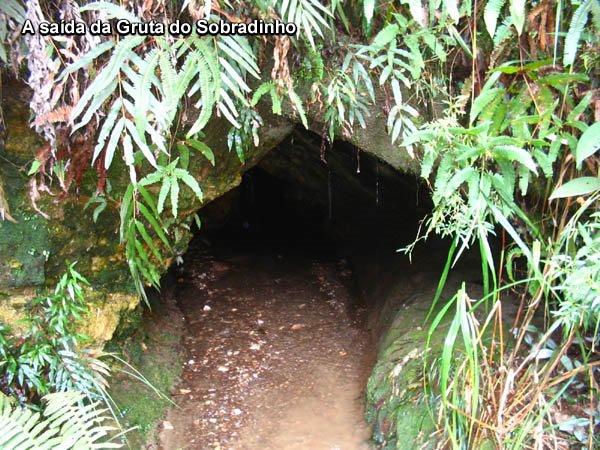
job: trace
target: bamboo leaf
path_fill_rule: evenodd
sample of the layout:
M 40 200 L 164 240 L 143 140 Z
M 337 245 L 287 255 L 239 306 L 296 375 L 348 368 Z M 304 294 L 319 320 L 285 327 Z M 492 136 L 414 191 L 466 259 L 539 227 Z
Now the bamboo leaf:
M 593 155 L 600 147 L 600 122 L 596 122 L 585 130 L 578 142 L 575 153 L 576 159 L 576 164 L 578 169 L 581 169 L 583 161 Z
M 596 191 L 600 190 L 600 178 L 592 177 L 579 177 L 564 184 L 555 190 L 550 197 L 550 200 L 559 198 L 572 197 L 590 194 Z

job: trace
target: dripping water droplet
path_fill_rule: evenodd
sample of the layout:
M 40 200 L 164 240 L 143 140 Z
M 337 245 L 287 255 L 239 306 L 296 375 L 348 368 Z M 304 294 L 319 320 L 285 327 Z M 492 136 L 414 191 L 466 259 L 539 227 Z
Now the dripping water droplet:
M 379 160 L 376 160 L 376 181 L 375 190 L 376 204 L 378 207 L 379 203 Z
M 328 167 L 328 216 L 329 220 L 332 220 L 332 186 L 331 173 L 331 169 L 332 168 Z

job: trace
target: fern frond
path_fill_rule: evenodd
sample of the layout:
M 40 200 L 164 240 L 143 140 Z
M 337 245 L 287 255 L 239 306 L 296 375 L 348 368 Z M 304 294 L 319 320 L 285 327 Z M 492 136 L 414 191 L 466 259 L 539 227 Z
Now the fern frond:
M 196 62 L 196 69 L 197 79 L 188 93 L 189 97 L 199 90 L 201 95 L 200 99 L 196 106 L 200 108 L 198 118 L 187 133 L 188 137 L 195 135 L 202 130 L 212 115 L 213 109 L 217 103 L 221 89 L 221 76 L 217 54 L 207 38 L 202 39 L 196 38 L 193 43 L 196 50 L 191 52 Z
M 252 75 L 256 79 L 260 78 L 260 71 L 256 61 L 256 57 L 249 44 L 246 38 L 242 36 L 221 36 L 217 42 L 218 49 L 221 50 L 225 53 L 243 69 Z
M 162 100 L 160 107 L 169 123 L 173 121 L 179 104 L 179 101 L 196 73 L 196 62 L 195 58 L 188 55 L 183 64 L 182 71 L 185 75 L 185 78 L 178 74 L 172 62 L 170 55 L 166 52 L 162 52 L 159 59 L 160 75 L 160 85 Z
M 120 138 L 125 125 L 125 118 L 121 117 L 112 130 L 110 136 L 107 146 L 105 154 L 104 165 L 107 170 L 110 166 Z
M 223 89 L 221 91 L 221 101 L 217 104 L 218 109 L 235 128 L 240 128 L 241 124 L 235 119 L 240 115 L 236 107 L 234 102 L 231 98 L 227 90 Z
M 106 88 L 114 82 L 125 62 L 134 53 L 132 50 L 144 41 L 146 37 L 133 35 L 127 37 L 116 46 L 108 63 L 94 80 L 87 88 L 74 108 L 71 114 L 71 120 L 74 121 L 80 116 L 84 109 L 93 98 L 104 93 Z
M 3 0 L 0 4 L 0 13 L 3 13 L 10 17 L 14 19 L 19 23 L 21 23 L 25 20 L 26 12 L 22 5 L 18 1 L 14 0 Z
M 484 14 L 484 21 L 488 32 L 493 39 L 494 37 L 497 25 L 498 19 L 503 8 L 505 0 L 489 0 L 485 7 Z
M 107 13 L 106 14 L 108 18 L 123 19 L 128 21 L 132 23 L 140 22 L 141 20 L 139 17 L 120 6 L 113 3 L 102 1 L 93 2 L 79 8 L 79 12 L 88 11 L 95 11 Z
M 568 67 L 574 63 L 581 35 L 587 23 L 592 6 L 592 2 L 597 0 L 585 0 L 577 9 L 574 13 L 565 40 L 565 47 L 563 59 L 563 64 Z
M 104 414 L 106 410 L 99 409 L 97 403 L 83 405 L 84 395 L 73 391 L 50 394 L 44 397 L 45 407 L 42 414 L 33 412 L 29 409 L 19 406 L 14 406 L 4 394 L 0 393 L 0 448 L 7 450 L 105 449 L 114 448 L 120 448 L 121 444 L 111 443 L 107 438 L 108 432 L 116 429 L 114 426 L 101 425 L 111 419 Z
M 114 80 L 96 95 L 94 97 L 90 105 L 83 116 L 79 122 L 72 127 L 72 132 L 74 132 L 78 129 L 88 124 L 94 115 L 97 114 L 100 109 L 106 100 L 111 96 L 112 96 L 117 86 L 117 80 Z
M 280 6 L 280 15 L 285 21 L 296 23 L 303 32 L 304 37 L 307 39 L 313 49 L 315 49 L 314 35 L 315 33 L 323 38 L 323 29 L 330 29 L 323 15 L 333 17 L 331 10 L 323 5 L 317 0 L 283 0 Z
M 148 115 L 150 106 L 156 108 L 158 103 L 155 98 L 151 101 L 152 97 L 148 95 L 153 84 L 156 85 L 158 82 L 155 72 L 160 57 L 160 53 L 156 48 L 147 53 L 142 63 L 138 64 L 138 68 L 140 75 L 134 85 L 135 92 L 136 94 L 134 98 L 135 102 L 135 113 L 134 118 L 137 130 L 140 135 L 143 135 L 148 125 Z
M 100 56 L 111 49 L 115 46 L 115 41 L 109 40 L 93 48 L 88 52 L 84 55 L 80 56 L 76 61 L 65 68 L 62 72 L 57 79 L 57 81 L 61 81 L 67 74 L 73 73 L 81 69 L 87 65 L 90 64 Z

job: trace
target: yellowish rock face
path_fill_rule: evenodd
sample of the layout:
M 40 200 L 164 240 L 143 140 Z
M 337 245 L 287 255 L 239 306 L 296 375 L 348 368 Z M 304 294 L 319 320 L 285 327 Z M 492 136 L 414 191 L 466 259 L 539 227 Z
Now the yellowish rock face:
M 112 293 L 106 294 L 102 293 L 89 304 L 90 310 L 89 314 L 82 322 L 81 332 L 91 339 L 94 344 L 100 346 L 105 342 L 111 339 L 116 329 L 123 314 L 133 310 L 139 305 L 139 298 L 136 294 L 120 293 Z

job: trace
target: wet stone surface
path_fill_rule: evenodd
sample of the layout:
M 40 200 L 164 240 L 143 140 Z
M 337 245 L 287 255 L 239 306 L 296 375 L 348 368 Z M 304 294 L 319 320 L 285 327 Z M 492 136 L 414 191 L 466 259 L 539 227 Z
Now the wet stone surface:
M 350 307 L 351 297 L 347 288 L 351 274 L 343 261 L 315 261 L 298 254 L 284 254 L 262 249 L 237 248 L 235 253 L 199 244 L 187 260 L 179 278 L 179 304 L 188 325 L 183 344 L 187 355 L 182 379 L 175 392 L 179 408 L 173 408 L 161 426 L 158 447 L 164 450 L 187 449 L 326 449 L 368 449 L 369 429 L 363 419 L 364 389 L 368 370 L 366 334 L 360 327 L 360 313 Z

